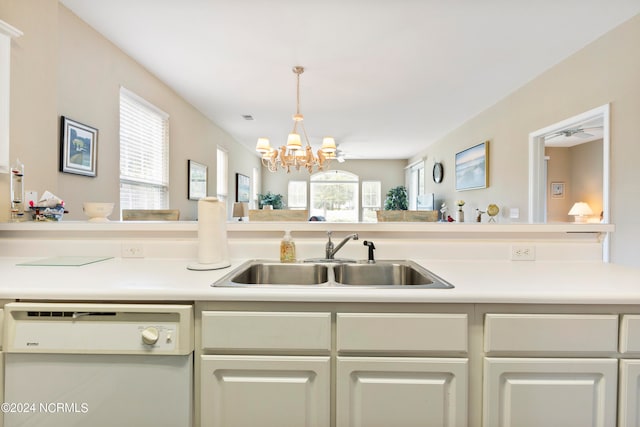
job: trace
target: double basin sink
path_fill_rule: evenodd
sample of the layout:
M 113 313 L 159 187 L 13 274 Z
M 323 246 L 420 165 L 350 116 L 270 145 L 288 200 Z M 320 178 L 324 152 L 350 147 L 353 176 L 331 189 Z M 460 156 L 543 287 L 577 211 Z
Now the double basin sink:
M 314 263 L 282 263 L 265 260 L 252 260 L 246 262 L 212 285 L 218 287 L 318 287 L 401 288 L 450 289 L 454 287 L 436 275 L 412 261 L 406 260 L 384 260 L 373 263 L 362 262 L 352 263 L 334 263 L 330 262 Z

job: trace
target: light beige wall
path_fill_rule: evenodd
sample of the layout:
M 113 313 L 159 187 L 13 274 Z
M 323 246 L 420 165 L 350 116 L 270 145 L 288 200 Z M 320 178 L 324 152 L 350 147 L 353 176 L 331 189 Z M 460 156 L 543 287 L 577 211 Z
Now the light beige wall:
M 571 220 L 567 214 L 571 208 L 572 204 L 571 190 L 573 185 L 572 174 L 573 167 L 570 149 L 557 147 L 545 147 L 545 154 L 549 159 L 547 162 L 547 180 L 548 186 L 555 182 L 564 183 L 564 197 L 560 198 L 552 198 L 550 188 L 547 189 L 547 222 L 566 222 Z
M 612 262 L 640 267 L 638 252 L 640 239 L 640 197 L 629 197 L 636 194 L 640 175 L 637 160 L 640 156 L 640 133 L 637 126 L 640 110 L 640 55 L 634 55 L 640 38 L 640 14 L 628 21 L 555 66 L 493 106 L 482 112 L 416 156 L 411 161 L 424 156 L 430 168 L 436 159 L 445 164 L 445 178 L 438 191 L 447 195 L 447 204 L 463 197 L 471 207 L 496 203 L 503 207 L 519 207 L 522 221 L 527 221 L 528 197 L 528 134 L 534 131 L 607 103 L 611 103 L 611 220 L 617 226 L 611 241 Z M 454 189 L 454 153 L 485 139 L 491 140 L 490 168 L 490 188 L 456 193 Z
M 549 185 L 553 182 L 561 182 L 565 184 L 565 193 L 563 198 L 552 198 L 548 187 L 547 191 L 547 221 L 552 222 L 570 222 L 574 221 L 573 217 L 568 216 L 569 211 L 575 202 L 584 201 L 593 209 L 595 219 L 599 216 L 603 208 L 603 140 L 601 139 L 565 148 L 555 147 L 547 147 L 544 152 L 549 159 L 547 163 L 547 180 Z
M 342 170 L 358 175 L 361 181 L 366 180 L 381 180 L 382 200 L 384 204 L 384 197 L 390 188 L 405 184 L 405 171 L 406 161 L 402 160 L 347 160 L 343 163 L 339 163 L 335 160 L 330 166 L 329 170 Z M 283 172 L 270 173 L 266 168 L 262 167 L 262 189 L 264 194 L 268 191 L 284 195 L 286 200 L 287 196 L 288 182 L 291 180 L 302 181 L 309 181 L 309 172 L 305 171 L 287 173 Z
M 63 198 L 69 211 L 67 219 L 85 219 L 82 209 L 82 201 L 116 201 L 116 212 L 110 217 L 117 220 L 119 208 L 119 86 L 127 88 L 169 114 L 170 118 L 170 207 L 181 211 L 181 219 L 196 219 L 198 202 L 187 200 L 187 160 L 191 159 L 209 166 L 208 195 L 216 195 L 216 149 L 218 145 L 227 148 L 230 157 L 229 178 L 229 194 L 233 194 L 235 171 L 250 175 L 251 169 L 258 166 L 259 160 L 158 79 L 55 0 L 9 1 L 14 18 L 6 20 L 26 33 L 20 40 L 25 47 L 14 51 L 12 68 L 12 93 L 11 142 L 12 158 L 19 157 L 26 164 L 26 187 L 40 192 L 49 190 Z M 58 172 L 59 120 L 60 114 L 99 129 L 97 177 L 93 178 Z M 8 211 L 8 197 L 3 197 L 0 204 L 3 213 Z
M 595 217 L 598 218 L 603 208 L 602 198 L 603 178 L 602 148 L 603 144 L 602 139 L 584 144 L 577 145 L 570 148 L 571 166 L 571 184 L 570 192 L 572 204 L 578 201 L 583 201 L 589 204 L 593 211 Z M 569 219 L 573 222 L 573 217 Z
M 0 0 L 0 18 L 23 32 L 23 36 L 12 41 L 11 58 L 10 142 L 10 157 L 11 163 L 18 157 L 25 165 L 25 179 L 26 190 L 51 188 L 51 184 L 56 182 L 58 165 L 58 128 L 56 114 L 57 91 L 56 76 L 57 52 L 57 12 L 58 4 L 56 0 L 29 1 L 11 0 Z M 6 221 L 9 217 L 9 174 L 0 174 L 0 221 Z

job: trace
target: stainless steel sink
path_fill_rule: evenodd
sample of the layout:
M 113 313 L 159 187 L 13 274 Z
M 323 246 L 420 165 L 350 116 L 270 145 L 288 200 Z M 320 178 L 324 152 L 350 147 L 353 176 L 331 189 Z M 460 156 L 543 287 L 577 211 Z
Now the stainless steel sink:
M 411 261 L 381 261 L 374 263 L 341 264 L 333 267 L 334 276 L 336 282 L 343 285 L 376 287 L 399 286 L 404 286 L 428 288 L 453 288 L 453 286 L 424 268 Z
M 294 263 L 288 264 L 265 260 L 252 260 L 246 262 L 212 285 L 216 287 L 301 287 L 360 288 L 403 288 L 450 289 L 454 286 L 412 261 L 404 260 L 381 261 L 371 264 L 365 262 L 353 263 Z
M 327 265 L 315 264 L 282 263 L 256 260 L 235 270 L 227 280 L 231 283 L 237 285 L 317 285 L 328 281 L 328 269 Z

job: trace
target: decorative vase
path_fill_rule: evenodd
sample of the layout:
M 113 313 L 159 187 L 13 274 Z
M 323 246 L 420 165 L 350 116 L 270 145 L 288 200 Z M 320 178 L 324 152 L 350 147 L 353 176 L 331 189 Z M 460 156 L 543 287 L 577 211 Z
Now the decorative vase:
M 462 209 L 462 207 L 459 207 L 458 211 L 456 213 L 456 221 L 460 223 L 464 222 L 464 212 Z

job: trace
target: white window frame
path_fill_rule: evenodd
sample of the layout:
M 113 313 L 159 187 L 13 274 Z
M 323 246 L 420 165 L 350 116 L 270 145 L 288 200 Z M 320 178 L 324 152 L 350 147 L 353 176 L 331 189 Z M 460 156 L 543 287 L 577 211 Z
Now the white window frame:
M 260 187 L 260 176 L 259 169 L 253 166 L 252 171 L 252 181 L 251 192 L 250 209 L 258 209 L 258 190 Z
M 417 201 L 420 196 L 425 194 L 425 164 L 424 160 L 420 160 L 412 164 L 407 167 L 408 173 L 408 188 L 409 210 L 417 210 Z
M 366 211 L 377 211 L 381 209 L 382 205 L 382 198 L 381 181 L 371 180 L 363 180 L 361 183 L 361 193 L 362 197 L 361 206 L 361 221 L 366 222 L 377 222 L 372 219 L 370 220 L 367 219 Z M 377 200 L 370 204 L 370 193 L 367 192 L 366 189 L 369 185 L 374 185 L 378 188 L 376 190 L 377 196 Z
M 307 209 L 308 205 L 308 198 L 307 181 L 293 180 L 288 181 L 288 191 L 287 208 L 294 210 L 303 210 Z
M 133 92 L 121 86 L 120 91 L 120 209 L 169 209 L 169 115 Z
M 320 213 L 316 212 L 313 203 L 316 197 L 315 193 L 316 189 L 314 184 L 324 184 L 328 183 L 333 184 L 354 184 L 354 193 L 353 200 L 354 206 L 353 211 L 355 211 L 355 222 L 359 221 L 360 211 L 360 199 L 359 195 L 360 187 L 360 181 L 359 176 L 351 172 L 338 170 L 332 170 L 324 172 L 318 172 L 310 177 L 310 182 L 309 213 L 313 216 L 325 216 L 324 212 Z M 323 175 L 332 173 L 343 173 L 354 178 L 347 180 L 316 180 Z M 332 222 L 338 222 L 333 220 L 330 218 L 326 218 L 327 221 Z
M 218 199 L 222 201 L 226 201 L 228 197 L 228 151 L 223 146 L 217 146 L 217 159 L 216 178 L 217 176 L 216 185 L 216 194 Z

